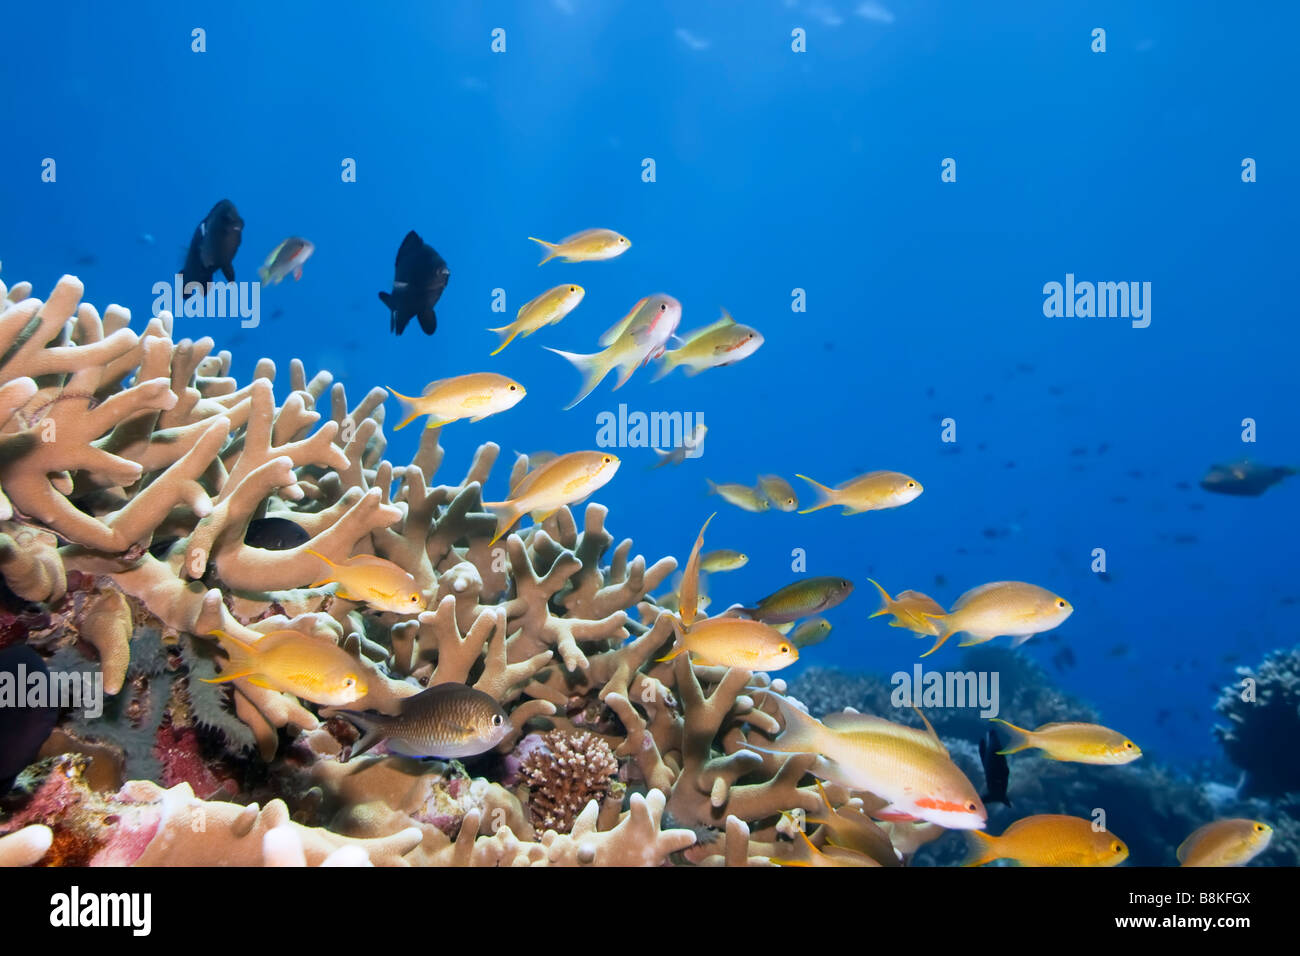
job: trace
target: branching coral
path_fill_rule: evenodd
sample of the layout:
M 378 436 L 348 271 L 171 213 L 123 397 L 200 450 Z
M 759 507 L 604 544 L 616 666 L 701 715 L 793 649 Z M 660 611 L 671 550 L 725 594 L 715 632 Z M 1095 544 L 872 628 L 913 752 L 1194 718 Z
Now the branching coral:
M 602 803 L 610 794 L 619 765 L 607 742 L 588 731 L 572 734 L 556 730 L 525 738 L 520 747 L 520 772 L 530 792 L 529 805 L 534 825 L 541 830 L 554 830 L 560 833 L 569 833 L 578 815 L 592 802 Z

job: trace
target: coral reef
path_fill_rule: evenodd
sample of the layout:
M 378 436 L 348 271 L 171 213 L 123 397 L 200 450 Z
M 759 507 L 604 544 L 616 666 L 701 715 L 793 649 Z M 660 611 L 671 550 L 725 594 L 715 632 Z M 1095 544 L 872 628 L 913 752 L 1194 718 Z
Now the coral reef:
M 523 740 L 516 752 L 519 762 L 519 772 L 529 791 L 528 804 L 534 826 L 544 831 L 550 829 L 562 833 L 570 832 L 578 816 L 589 802 L 603 803 L 611 797 L 621 803 L 623 786 L 615 787 L 614 779 L 620 767 L 608 742 L 588 731 L 575 734 L 554 730 L 540 735 L 532 734 Z
M 1280 649 L 1268 654 L 1257 668 L 1237 667 L 1238 681 L 1223 688 L 1214 709 L 1227 720 L 1227 724 L 1216 726 L 1213 731 L 1229 761 L 1244 773 L 1241 790 L 1245 795 L 1276 796 L 1300 790 L 1300 762 L 1278 758 L 1277 741 L 1300 738 L 1300 651 L 1299 647 Z

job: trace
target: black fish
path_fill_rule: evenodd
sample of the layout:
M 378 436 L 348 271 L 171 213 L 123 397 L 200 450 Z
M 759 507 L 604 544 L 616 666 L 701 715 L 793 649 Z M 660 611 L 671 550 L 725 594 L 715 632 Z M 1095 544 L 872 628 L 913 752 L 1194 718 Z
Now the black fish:
M 39 707 L 11 706 L 7 701 L 5 706 L 0 706 L 0 794 L 7 792 L 18 774 L 33 761 L 57 722 L 59 711 L 57 707 Z M 48 669 L 42 657 L 26 644 L 10 647 L 0 652 L 0 675 L 12 675 L 8 679 L 0 678 L 0 682 L 11 683 L 20 703 L 25 699 L 27 678 L 21 675 L 42 674 L 41 679 L 48 682 Z
M 1244 459 L 1228 465 L 1214 465 L 1200 483 L 1201 488 L 1211 492 L 1239 496 L 1260 496 L 1269 488 L 1289 476 L 1297 473 L 1296 468 L 1261 465 Z
M 265 517 L 250 521 L 244 539 L 245 544 L 255 548 L 278 551 L 291 549 L 307 542 L 311 537 L 302 526 L 288 519 L 277 517 Z
M 156 559 L 164 561 L 176 543 L 180 540 L 178 536 L 169 536 L 156 539 L 149 545 L 148 552 Z
M 989 729 L 985 737 L 979 743 L 979 752 L 986 780 L 986 792 L 981 799 L 986 805 L 993 802 L 1005 804 L 1008 808 L 1012 806 L 1007 794 L 1009 779 L 1009 768 L 1006 756 L 997 752 L 1003 749 L 1003 745 L 995 729 Z
M 185 285 L 194 282 L 203 284 L 204 288 L 211 282 L 216 271 L 220 269 L 226 280 L 233 282 L 235 278 L 233 260 L 242 240 L 243 221 L 231 200 L 223 199 L 216 204 L 204 219 L 196 228 L 190 244 L 182 271 L 182 280 Z
M 379 298 L 390 310 L 390 330 L 400 336 L 412 317 L 418 317 L 420 325 L 425 333 L 431 335 L 435 333 L 437 325 L 434 309 L 447 284 L 450 272 L 444 259 L 413 230 L 406 235 L 397 254 L 392 294 L 380 291 Z

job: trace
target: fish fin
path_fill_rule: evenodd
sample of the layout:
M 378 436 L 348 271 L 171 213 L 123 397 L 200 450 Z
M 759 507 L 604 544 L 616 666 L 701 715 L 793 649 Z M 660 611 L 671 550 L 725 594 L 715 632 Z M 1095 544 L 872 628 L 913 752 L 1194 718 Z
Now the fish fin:
M 409 406 L 407 416 L 394 427 L 394 431 L 399 430 L 403 428 L 416 418 L 425 413 L 419 411 L 415 406 L 417 399 L 397 392 L 390 387 L 385 386 L 390 393 L 401 402 Z
M 1000 755 L 1008 755 L 1020 752 L 1035 746 L 1032 740 L 1032 732 L 1028 731 L 1000 718 L 991 718 L 991 722 L 998 723 L 1004 725 L 1010 733 L 1010 739 L 1007 746 L 995 752 Z
M 531 512 L 530 516 L 536 524 L 541 524 L 555 514 L 560 509 L 551 509 L 547 510 L 540 510 Z
M 769 752 L 780 753 L 801 753 L 820 754 L 819 733 L 826 731 L 824 725 L 809 714 L 797 707 L 786 697 L 765 689 L 761 691 L 777 703 L 784 723 L 783 730 L 769 748 L 757 748 L 747 742 L 746 746 L 755 749 L 765 749 Z
M 488 331 L 500 333 L 503 339 L 499 345 L 489 356 L 495 356 L 505 349 L 519 333 L 513 322 L 512 324 L 504 327 L 489 329 Z
M 235 281 L 235 273 L 232 265 L 222 265 L 221 270 L 227 282 L 231 282 Z
M 565 409 L 571 409 L 581 402 L 594 390 L 613 368 L 608 362 L 606 351 L 592 354 L 578 354 L 547 347 L 547 349 L 561 356 L 571 363 L 582 373 L 584 379 L 581 391 Z
M 877 582 L 873 579 L 868 578 L 869 582 L 875 586 L 880 593 L 884 603 L 881 608 L 869 616 L 869 619 L 886 614 L 890 612 L 889 607 L 893 604 L 893 600 L 885 589 Z
M 201 682 L 212 684 L 219 684 L 232 681 L 246 677 L 254 671 L 249 670 L 224 672 L 212 679 L 200 678 Z
M 338 716 L 343 716 L 362 730 L 363 736 L 347 750 L 346 757 L 340 757 L 340 762 L 346 762 L 354 757 L 366 752 L 385 737 L 381 722 L 358 711 L 340 709 L 335 712 Z
M 334 582 L 335 579 L 332 571 L 324 577 L 315 581 L 308 586 L 311 588 L 316 588 Z M 313 555 L 326 563 L 332 570 L 340 566 L 318 552 L 311 549 L 305 549 L 308 553 Z
M 631 324 L 633 319 L 647 301 L 648 297 L 638 301 L 626 315 L 603 333 L 598 340 L 599 344 L 603 347 L 607 347 L 613 344 Z
M 913 705 L 912 708 L 923 722 L 929 735 L 934 741 L 942 746 L 942 742 L 931 723 L 917 706 Z M 947 752 L 945 746 L 944 751 Z
M 679 362 L 674 358 L 676 351 L 666 351 L 660 358 L 661 364 L 655 375 L 651 379 L 652 382 L 660 380 L 672 372 L 678 366 Z M 691 374 L 689 370 L 686 374 Z
M 263 688 L 273 690 L 277 689 L 263 678 L 254 676 L 251 676 L 246 678 L 247 683 Z
M 421 328 L 427 335 L 432 335 L 436 332 L 437 326 L 436 314 L 433 308 L 426 308 L 416 314 Z
M 270 276 L 270 269 L 264 266 L 259 268 L 258 273 L 261 284 L 267 284 Z
M 1037 635 L 1020 635 L 1014 637 L 1010 646 L 1013 649 L 1019 647 Z
M 538 265 L 540 266 L 562 254 L 558 251 L 559 245 L 555 243 L 551 243 L 534 237 L 528 237 L 530 241 L 534 241 L 542 246 L 547 250 L 547 254 Z
M 798 514 L 805 514 L 820 510 L 832 506 L 836 503 L 834 490 L 802 474 L 796 474 L 796 477 L 800 478 L 810 483 L 824 496 L 824 500 L 820 501 L 812 507 L 800 510 Z
M 232 636 L 219 629 L 214 629 L 208 634 L 218 638 L 227 656 L 227 660 L 222 672 L 218 678 L 206 681 L 210 683 L 222 683 L 242 677 L 254 672 L 252 663 L 257 653 L 253 645 Z
M 628 382 L 639 366 L 634 363 L 624 367 L 612 390 L 618 390 Z
M 776 625 L 775 628 L 780 634 L 787 635 L 793 629 L 795 622 L 792 621 Z
M 293 274 L 295 281 L 299 281 L 301 279 L 303 272 L 302 266 L 299 266 L 294 269 Z
M 925 657 L 935 652 L 954 634 L 959 633 L 960 629 L 952 627 L 950 622 L 951 614 L 938 615 L 930 612 L 920 611 L 923 618 L 936 621 L 940 629 L 936 642 L 931 648 L 920 656 Z M 958 646 L 967 646 L 963 643 Z
M 980 866 L 998 859 L 996 846 L 997 838 L 981 830 L 969 830 L 972 854 L 963 865 L 967 867 Z
M 673 660 L 682 654 L 686 649 L 684 644 L 675 647 L 667 656 L 657 659 L 656 658 L 656 663 L 668 662 Z
M 483 507 L 497 517 L 497 529 L 488 546 L 493 545 L 511 529 L 518 521 L 523 513 L 510 501 L 498 503 L 484 503 Z
M 694 377 L 701 373 L 704 369 L 695 366 L 687 365 L 685 368 L 684 374 L 688 377 Z
M 828 796 L 821 780 L 817 779 L 815 782 L 818 790 L 826 807 L 834 813 L 835 809 Z
M 383 304 L 391 309 L 395 308 L 391 296 L 388 292 L 380 291 L 378 294 L 379 299 Z

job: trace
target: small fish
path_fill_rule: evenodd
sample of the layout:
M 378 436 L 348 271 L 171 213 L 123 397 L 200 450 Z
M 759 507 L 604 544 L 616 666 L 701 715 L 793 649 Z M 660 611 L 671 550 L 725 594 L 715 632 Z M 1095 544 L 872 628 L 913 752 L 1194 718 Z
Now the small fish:
M 398 715 L 388 715 L 372 711 L 361 712 L 343 709 L 338 712 L 359 726 L 365 734 L 347 753 L 344 762 L 365 752 L 381 740 L 386 740 L 388 750 L 404 756 L 455 759 L 475 756 L 494 748 L 512 729 L 506 713 L 492 696 L 464 684 L 452 682 L 435 685 L 400 701 Z
M 758 487 L 777 509 L 784 512 L 795 511 L 798 507 L 798 500 L 793 488 L 785 479 L 778 475 L 760 475 L 758 481 Z
M 1100 725 L 1080 722 L 1057 722 L 1045 724 L 1033 731 L 1025 730 L 999 718 L 992 718 L 994 722 L 1004 725 L 1010 733 L 1010 743 L 998 753 L 1006 755 L 1017 753 L 1030 748 L 1040 749 L 1049 757 L 1057 761 L 1103 765 L 1118 765 L 1132 762 L 1141 756 L 1141 749 L 1122 734 Z
M 677 466 L 702 444 L 707 433 L 707 426 L 702 423 L 697 423 L 691 434 L 683 437 L 683 443 L 668 450 L 657 448 L 651 448 L 659 457 L 657 462 L 650 466 L 651 470 L 670 465 Z
M 763 336 L 753 328 L 737 323 L 724 308 L 723 318 L 709 326 L 690 333 L 680 348 L 665 352 L 661 358 L 661 367 L 651 381 L 657 381 L 682 366 L 687 376 L 693 376 L 708 369 L 733 364 L 753 354 L 764 342 Z
M 270 253 L 259 271 L 260 282 L 265 285 L 275 285 L 282 281 L 287 275 L 292 274 L 296 282 L 301 279 L 303 263 L 313 254 L 315 246 L 309 241 L 298 237 L 290 237 L 282 242 Z
M 413 577 L 402 568 L 394 563 L 372 555 L 354 555 L 342 563 L 336 563 L 318 552 L 307 548 L 309 553 L 329 565 L 331 572 L 308 586 L 314 588 L 338 582 L 337 596 L 345 600 L 365 603 L 376 610 L 404 614 L 418 614 L 426 609 L 426 602 Z
M 14 706 L 14 698 L 10 697 L 0 708 L 0 795 L 5 795 L 20 772 L 36 759 L 41 748 L 59 720 L 59 708 L 54 706 Z M 45 682 L 49 682 L 49 671 L 42 656 L 27 644 L 18 644 L 0 650 L 0 673 L 9 679 L 0 682 L 0 686 L 7 684 L 11 693 L 17 688 L 19 701 L 26 700 L 23 695 L 32 677 Z M 0 700 L 9 695 L 0 695 Z
M 894 847 L 900 854 L 904 863 L 909 863 L 916 852 L 923 846 L 937 839 L 946 832 L 944 827 L 924 821 L 901 821 L 897 822 L 881 821 L 881 827 L 889 836 Z
M 582 389 L 565 410 L 573 408 L 590 394 L 611 371 L 617 368 L 622 372 L 613 390 L 621 388 L 636 370 L 663 353 L 667 343 L 681 320 L 681 303 L 671 296 L 659 293 L 641 299 L 627 315 L 604 333 L 598 341 L 604 351 L 590 354 L 578 354 L 547 347 L 552 352 L 572 363 L 583 375 Z
M 526 455 L 528 459 L 528 463 L 533 469 L 542 467 L 556 460 L 560 456 L 556 453 L 548 450 L 543 450 L 531 453 L 523 453 L 516 451 L 515 455 Z
M 815 617 L 801 622 L 797 625 L 782 625 L 777 628 L 788 627 L 792 628 L 788 633 L 791 641 L 797 648 L 801 649 L 823 642 L 829 635 L 832 629 L 830 622 L 821 617 Z
M 539 267 L 554 258 L 563 257 L 563 261 L 568 263 L 607 260 L 620 255 L 632 247 L 629 239 L 610 229 L 596 228 L 582 231 L 570 236 L 558 243 L 552 243 L 529 236 L 530 241 L 535 241 L 547 250 L 547 254 L 540 262 Z
M 255 519 L 249 522 L 243 542 L 251 547 L 268 550 L 287 550 L 300 546 L 310 540 L 308 532 L 298 523 L 282 517 L 271 516 Z
M 920 592 L 909 590 L 901 592 L 893 599 L 878 582 L 868 579 L 880 592 L 883 602 L 881 608 L 868 617 L 872 618 L 887 614 L 894 615 L 894 620 L 889 622 L 889 626 L 905 628 L 921 636 L 939 636 L 940 628 L 933 618 L 926 615 L 941 615 L 946 613 L 943 607 L 927 595 Z
M 974 787 L 955 763 L 927 720 L 925 731 L 869 715 L 847 712 L 829 715 L 820 722 L 780 694 L 764 692 L 779 708 L 784 725 L 781 734 L 766 748 L 751 739 L 745 743 L 748 748 L 767 752 L 817 754 L 811 769 L 813 775 L 853 790 L 866 791 L 886 802 L 871 814 L 878 819 L 894 821 L 924 820 L 951 829 L 983 829 L 988 817 Z
M 1090 819 L 1051 814 L 1042 814 L 1023 818 L 1010 825 L 1000 837 L 973 831 L 973 854 L 965 866 L 978 866 L 1000 859 L 1011 859 L 1022 865 L 1048 867 L 1104 867 L 1115 866 L 1127 859 L 1129 851 L 1124 842 L 1105 830 L 1095 830 Z
M 490 354 L 494 356 L 500 353 L 519 335 L 526 337 L 546 326 L 556 324 L 572 312 L 583 299 L 585 291 L 580 285 L 566 284 L 553 287 L 521 306 L 515 321 L 506 326 L 488 329 L 488 331 L 500 333 L 502 338 L 500 345 Z
M 660 661 L 671 661 L 684 652 L 689 652 L 695 661 L 706 666 L 735 667 L 753 671 L 776 671 L 793 664 L 799 657 L 798 651 L 788 639 L 775 629 L 761 622 L 733 617 L 717 617 L 703 620 L 687 628 L 674 650 Z
M 700 529 L 684 570 L 678 591 L 678 619 L 683 627 L 690 629 L 696 618 L 698 608 L 697 601 L 701 590 L 700 573 L 700 562 L 705 533 L 716 512 L 714 512 L 706 520 Z
M 208 632 L 219 639 L 229 661 L 217 678 L 201 680 L 206 683 L 223 683 L 242 678 L 257 686 L 287 693 L 321 705 L 342 706 L 356 701 L 367 693 L 367 687 L 359 661 L 327 638 L 310 636 L 295 630 L 279 630 L 268 633 L 253 643 L 248 643 L 218 630 Z
M 730 483 L 718 484 L 709 479 L 705 479 L 709 486 L 709 493 L 718 495 L 729 503 L 748 511 L 757 513 L 767 511 L 770 506 L 768 499 L 755 489 L 742 484 Z
M 760 600 L 755 607 L 737 609 L 752 618 L 770 624 L 781 624 L 820 613 L 836 606 L 846 600 L 853 590 L 853 584 L 850 580 L 834 577 L 814 577 L 797 581 Z
M 201 283 L 205 289 L 219 269 L 229 283 L 235 279 L 233 259 L 241 243 L 244 222 L 231 200 L 223 199 L 216 204 L 196 228 L 191 240 L 182 270 L 183 285 L 187 287 L 192 283 Z
M 1253 497 L 1261 495 L 1271 486 L 1296 473 L 1297 469 L 1285 466 L 1272 466 L 1257 464 L 1246 458 L 1235 463 L 1224 465 L 1214 465 L 1200 482 L 1200 486 L 1207 491 L 1228 495 Z
M 1072 614 L 1073 608 L 1068 601 L 1038 586 L 1022 582 L 992 582 L 973 589 L 961 595 L 947 614 L 925 614 L 940 625 L 940 633 L 934 646 L 920 656 L 925 657 L 933 653 L 955 634 L 963 632 L 971 635 L 958 646 L 964 647 L 985 642 L 999 636 L 1014 636 L 1012 647 L 1016 647 L 1035 635 L 1058 627 Z
M 877 867 L 882 865 L 871 857 L 855 851 L 829 844 L 824 849 L 817 846 L 802 829 L 796 828 L 796 834 L 804 845 L 809 855 L 805 858 L 793 857 L 769 857 L 770 862 L 780 866 L 805 867 Z
M 495 373 L 483 372 L 462 375 L 431 382 L 418 397 L 404 395 L 387 386 L 388 390 L 406 406 L 406 416 L 393 430 L 400 430 L 422 414 L 430 416 L 425 428 L 439 428 L 456 421 L 468 418 L 473 423 L 513 407 L 527 395 L 524 387 L 512 379 Z
M 400 336 L 412 318 L 418 318 L 421 329 L 428 335 L 434 334 L 437 327 L 435 307 L 447 285 L 450 273 L 445 260 L 412 229 L 405 237 L 396 255 L 394 279 L 391 293 L 378 292 L 379 299 L 390 311 L 390 331 Z
M 496 532 L 489 544 L 494 543 L 509 531 L 523 515 L 531 513 L 536 523 L 541 523 L 561 508 L 582 501 L 611 480 L 621 464 L 617 457 L 606 452 L 584 451 L 561 455 L 553 461 L 528 473 L 511 491 L 509 500 L 484 504 L 483 508 L 497 515 L 498 521 Z
M 816 784 L 826 809 L 815 816 L 808 816 L 807 823 L 824 827 L 826 844 L 867 856 L 880 866 L 891 867 L 901 865 L 901 861 L 888 835 L 862 811 L 848 808 L 834 808 L 820 780 Z
M 992 803 L 1001 803 L 1009 807 L 1013 806 L 1006 793 L 1009 782 L 1009 765 L 1002 749 L 1002 743 L 995 729 L 990 728 L 984 738 L 980 739 L 978 748 L 985 776 L 986 791 L 981 798 L 986 805 Z
M 923 491 L 921 484 L 907 475 L 890 471 L 874 471 L 845 482 L 833 489 L 821 484 L 802 474 L 796 475 L 814 486 L 824 498 L 811 508 L 800 510 L 801 515 L 834 506 L 843 506 L 842 514 L 847 515 L 899 507 L 916 499 Z
M 701 559 L 700 569 L 706 572 L 720 572 L 736 570 L 745 566 L 748 562 L 748 556 L 744 553 L 728 549 L 720 549 L 705 554 Z
M 1177 849 L 1177 859 L 1182 867 L 1234 867 L 1243 866 L 1267 848 L 1273 836 L 1273 828 L 1259 821 L 1237 818 L 1214 821 L 1195 830 Z

